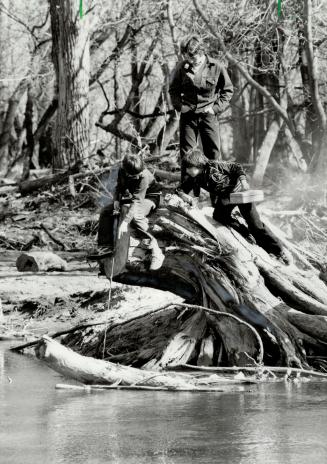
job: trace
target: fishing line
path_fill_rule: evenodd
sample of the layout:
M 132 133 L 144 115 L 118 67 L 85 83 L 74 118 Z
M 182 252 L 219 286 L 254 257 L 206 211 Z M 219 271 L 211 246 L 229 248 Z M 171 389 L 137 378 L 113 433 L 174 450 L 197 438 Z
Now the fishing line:
M 105 327 L 104 339 L 103 344 L 102 359 L 104 359 L 105 353 L 106 343 L 107 335 L 107 331 L 109 323 L 109 312 L 111 304 L 112 287 L 113 277 L 114 268 L 115 256 L 112 257 L 111 272 L 109 282 L 109 287 L 107 305 L 107 310 L 108 314 Z

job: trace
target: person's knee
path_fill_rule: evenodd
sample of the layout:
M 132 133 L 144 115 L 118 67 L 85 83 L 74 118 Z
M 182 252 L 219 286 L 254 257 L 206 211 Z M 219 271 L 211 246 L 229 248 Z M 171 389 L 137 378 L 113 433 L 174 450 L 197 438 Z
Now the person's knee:
M 143 231 L 147 231 L 149 227 L 149 223 L 147 217 L 144 216 L 144 215 L 138 214 L 140 215 L 135 215 L 135 216 L 131 222 L 132 227 Z

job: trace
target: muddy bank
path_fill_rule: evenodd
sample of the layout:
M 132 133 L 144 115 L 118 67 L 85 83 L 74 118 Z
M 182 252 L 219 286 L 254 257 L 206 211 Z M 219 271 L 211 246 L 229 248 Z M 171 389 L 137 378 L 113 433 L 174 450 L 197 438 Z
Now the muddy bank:
M 98 268 L 95 264 L 91 266 L 85 261 L 85 252 L 55 252 L 68 262 L 67 271 L 63 272 L 18 272 L 16 266 L 16 259 L 22 253 L 18 251 L 0 250 L 0 294 L 2 311 L 0 323 L 0 334 L 9 331 L 24 331 L 29 336 L 34 333 L 47 333 L 75 326 L 83 322 L 98 322 L 113 323 L 143 313 L 167 303 L 181 300 L 173 294 L 146 288 L 134 287 L 113 283 L 110 306 L 108 302 L 109 282 L 105 277 L 98 277 Z

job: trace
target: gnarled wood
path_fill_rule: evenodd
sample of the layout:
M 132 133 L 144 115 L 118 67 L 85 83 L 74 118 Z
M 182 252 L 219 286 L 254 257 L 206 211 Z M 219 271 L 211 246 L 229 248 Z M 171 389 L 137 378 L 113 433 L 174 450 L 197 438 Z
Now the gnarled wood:
M 188 301 L 218 311 L 235 315 L 255 328 L 259 333 L 263 341 L 265 354 L 264 361 L 282 365 L 307 366 L 310 362 L 307 356 L 307 349 L 313 350 L 314 336 L 306 333 L 290 320 L 288 314 L 291 309 L 295 309 L 318 316 L 327 314 L 327 287 L 319 277 L 319 270 L 307 265 L 293 253 L 295 264 L 288 267 L 258 246 L 247 241 L 235 228 L 223 226 L 212 220 L 212 208 L 191 208 L 174 194 L 167 199 L 164 207 L 157 211 L 151 219 L 152 227 L 155 232 L 166 257 L 162 268 L 158 271 L 149 271 L 147 252 L 139 246 L 139 241 L 134 239 L 130 242 L 128 258 L 119 273 L 114 275 L 114 280 L 124 283 L 148 286 L 174 292 Z M 257 345 L 251 333 L 244 334 L 238 325 L 231 327 L 229 322 L 223 326 L 221 318 L 212 323 L 224 348 L 224 361 L 229 365 L 251 364 L 258 354 Z M 106 274 L 110 276 L 111 260 L 107 258 L 104 263 Z M 321 352 L 321 342 L 317 339 L 317 346 Z

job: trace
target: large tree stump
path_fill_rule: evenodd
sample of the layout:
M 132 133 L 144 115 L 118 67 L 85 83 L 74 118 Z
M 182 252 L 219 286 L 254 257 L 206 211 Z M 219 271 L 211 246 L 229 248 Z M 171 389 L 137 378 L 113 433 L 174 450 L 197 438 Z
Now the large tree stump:
M 319 277 L 319 271 L 305 257 L 293 253 L 295 263 L 291 266 L 286 266 L 257 245 L 250 243 L 233 228 L 223 226 L 212 219 L 212 208 L 190 208 L 177 195 L 172 195 L 166 202 L 164 207 L 157 210 L 151 219 L 153 228 L 165 254 L 165 260 L 161 269 L 157 271 L 149 271 L 147 251 L 141 248 L 138 238 L 131 238 L 126 262 L 113 277 L 115 281 L 128 284 L 152 287 L 173 292 L 183 297 L 188 302 L 234 315 L 257 330 L 262 340 L 264 348 L 264 362 L 268 364 L 307 367 L 316 356 L 327 355 L 327 346 L 324 342 L 325 338 L 317 328 L 327 314 L 327 287 Z M 225 362 L 229 364 L 244 364 L 246 356 L 253 362 L 258 346 L 240 324 L 217 319 L 210 322 L 220 334 L 216 343 L 222 343 L 224 352 Z M 109 258 L 104 261 L 105 271 L 109 279 L 112 265 Z M 306 314 L 310 315 L 310 324 L 305 325 L 306 318 L 298 316 Z

